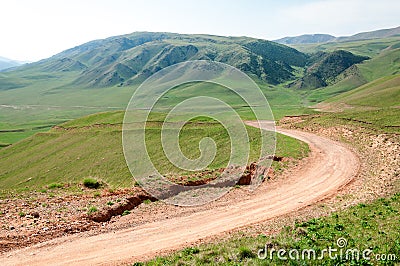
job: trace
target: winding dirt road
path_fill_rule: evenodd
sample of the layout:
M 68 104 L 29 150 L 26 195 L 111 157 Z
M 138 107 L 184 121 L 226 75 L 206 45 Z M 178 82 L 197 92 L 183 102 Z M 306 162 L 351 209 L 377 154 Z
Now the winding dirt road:
M 61 238 L 4 254 L 0 260 L 0 265 L 112 265 L 128 263 L 153 256 L 159 252 L 177 249 L 202 239 L 235 229 L 268 220 L 275 217 L 292 212 L 336 193 L 338 189 L 350 182 L 357 172 L 359 167 L 358 158 L 349 150 L 335 141 L 309 133 L 283 129 L 278 129 L 279 132 L 298 139 L 308 143 L 311 149 L 310 158 L 311 163 L 299 170 L 284 182 L 274 183 L 261 193 L 256 192 L 248 199 L 237 201 L 230 205 L 195 212 L 187 216 L 170 218 L 144 224 L 118 231 L 89 236 L 80 234 Z M 268 128 L 270 124 L 266 121 L 261 123 L 261 128 Z M 258 122 L 246 122 L 250 125 L 257 126 Z

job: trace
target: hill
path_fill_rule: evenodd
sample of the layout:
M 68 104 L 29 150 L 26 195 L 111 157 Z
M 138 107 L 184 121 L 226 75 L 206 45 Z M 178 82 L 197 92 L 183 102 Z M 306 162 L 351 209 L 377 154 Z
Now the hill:
M 339 75 L 340 74 L 354 65 L 368 59 L 368 57 L 358 56 L 346 51 L 338 50 L 333 52 L 327 53 L 323 52 L 319 52 L 311 56 L 308 61 L 310 66 L 308 67 L 304 76 L 293 83 L 289 86 L 299 89 L 315 89 L 317 88 L 326 87 L 327 85 L 336 83 Z
M 46 73 L 53 75 L 65 72 L 74 73 L 70 83 L 64 84 L 85 87 L 107 87 L 117 85 L 121 86 L 132 84 L 137 79 L 142 80 L 159 70 L 173 64 L 189 60 L 212 60 L 228 64 L 238 68 L 270 83 L 276 84 L 293 78 L 293 66 L 304 66 L 306 59 L 305 55 L 292 48 L 264 40 L 242 37 L 226 37 L 206 35 L 190 35 L 167 33 L 136 32 L 134 33 L 90 42 L 62 52 L 50 58 L 26 66 L 18 70 L 20 74 L 29 72 Z
M 307 98 L 312 102 L 320 102 L 342 93 L 349 91 L 368 83 L 385 77 L 389 77 L 400 73 L 400 38 L 391 38 L 387 39 L 380 39 L 373 41 L 359 41 L 347 43 L 345 46 L 339 43 L 334 47 L 333 43 L 328 46 L 326 45 L 322 45 L 323 50 L 328 51 L 334 50 L 336 47 L 342 49 L 342 48 L 350 50 L 355 53 L 360 54 L 369 54 L 373 58 L 361 62 L 350 67 L 337 76 L 334 83 L 327 86 L 316 89 L 307 93 Z M 314 50 L 318 50 L 322 46 L 317 46 Z M 370 51 L 366 53 L 363 51 Z
M 269 94 L 269 100 L 276 101 L 282 99 L 283 103 L 279 102 L 279 117 L 283 114 L 285 108 L 296 109 L 302 108 L 300 98 L 289 90 L 285 89 L 277 91 L 269 85 L 296 79 L 298 68 L 304 67 L 308 56 L 290 47 L 263 40 L 244 37 L 228 37 L 205 35 L 191 35 L 168 33 L 137 32 L 130 34 L 92 41 L 64 51 L 50 58 L 0 73 L 0 145 L 3 146 L 17 141 L 36 132 L 46 130 L 51 126 L 81 116 L 103 111 L 124 109 L 137 86 L 148 76 L 166 66 L 183 61 L 198 59 L 214 60 L 235 66 L 243 70 L 258 82 L 265 92 Z
M 384 38 L 392 37 L 396 36 L 400 36 L 400 26 L 398 27 L 388 29 L 384 29 L 373 31 L 359 33 L 351 36 L 338 37 L 335 41 L 340 42 L 344 42 L 360 40 L 366 40 Z
M 393 28 L 387 29 L 383 29 L 372 31 L 359 33 L 349 36 L 345 36 L 337 37 L 327 34 L 307 34 L 298 36 L 290 37 L 286 37 L 279 39 L 273 41 L 275 42 L 289 45 L 304 44 L 313 44 L 335 42 L 345 42 L 365 40 L 379 39 L 381 38 L 396 37 L 400 36 L 400 26 Z
M 0 71 L 6 69 L 22 65 L 23 64 L 25 63 L 14 60 L 3 57 L 0 56 Z
M 293 37 L 286 37 L 279 39 L 273 41 L 275 42 L 287 45 L 294 44 L 302 44 L 319 43 L 323 43 L 331 41 L 335 39 L 337 37 L 327 34 L 304 34 L 306 35 L 302 35 Z
M 311 55 L 283 45 L 263 40 L 245 37 L 228 37 L 205 35 L 195 35 L 168 33 L 138 32 L 89 42 L 64 51 L 50 58 L 0 73 L 0 146 L 5 146 L 38 132 L 47 130 L 52 126 L 77 117 L 103 111 L 124 109 L 137 86 L 149 75 L 169 65 L 184 61 L 197 59 L 214 60 L 235 66 L 249 74 L 258 84 L 268 99 L 277 119 L 285 115 L 294 115 L 311 112 L 304 105 L 304 91 L 317 88 L 316 93 L 322 93 L 334 86 L 341 87 L 334 90 L 334 94 L 348 90 L 365 83 L 370 77 L 364 77 L 367 70 L 363 64 L 354 65 L 362 60 L 361 56 L 370 56 L 374 61 L 376 56 L 390 46 L 394 49 L 399 42 L 394 39 L 381 39 L 374 42 L 362 42 L 340 43 L 344 50 L 355 54 L 336 51 L 338 46 L 319 45 L 312 51 L 318 54 Z M 216 93 L 224 100 L 231 96 L 201 86 L 197 88 L 205 93 Z M 316 96 L 311 100 L 317 102 L 327 98 Z M 183 98 L 179 94 L 173 95 L 175 100 Z M 301 93 L 292 88 L 302 88 Z
M 398 74 L 393 76 L 389 76 L 375 80 L 357 88 L 329 99 L 324 103 L 328 103 L 338 105 L 338 104 L 355 107 L 381 107 L 379 108 L 388 107 L 400 107 L 400 75 Z
M 40 190 L 53 183 L 61 183 L 69 187 L 71 191 L 76 191 L 83 179 L 92 176 L 106 183 L 112 188 L 129 187 L 133 185 L 133 181 L 125 160 L 122 147 L 122 123 L 124 112 L 120 111 L 114 111 L 87 116 L 60 125 L 46 132 L 38 133 L 22 141 L 0 150 L 0 194 L 9 191 Z M 179 139 L 182 150 L 187 157 L 192 158 L 199 156 L 199 141 L 205 137 L 210 137 L 216 141 L 217 154 L 209 169 L 216 169 L 225 166 L 229 160 L 230 148 L 230 139 L 228 133 L 222 125 L 208 121 L 194 121 L 183 128 Z M 164 173 L 182 174 L 183 172 L 170 163 L 163 152 L 161 141 L 161 123 L 157 123 L 158 116 L 150 125 L 146 132 L 147 149 L 151 158 L 159 170 Z M 308 146 L 304 143 L 292 138 L 278 134 L 276 156 L 300 158 L 307 154 Z M 251 139 L 251 151 L 250 160 L 254 160 L 259 156 L 260 142 L 260 131 L 252 127 L 247 127 L 247 131 Z

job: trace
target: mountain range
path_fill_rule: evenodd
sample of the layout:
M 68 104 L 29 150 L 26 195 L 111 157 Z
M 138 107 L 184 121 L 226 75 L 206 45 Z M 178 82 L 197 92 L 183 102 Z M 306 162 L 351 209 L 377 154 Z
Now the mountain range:
M 301 67 L 306 64 L 307 56 L 292 48 L 264 40 L 241 37 L 227 37 L 204 35 L 188 35 L 169 33 L 136 32 L 134 33 L 90 42 L 62 52 L 50 58 L 31 64 L 19 69 L 23 71 L 35 69 L 40 72 L 52 73 L 61 72 L 77 72 L 76 77 L 73 82 L 74 86 L 91 87 L 105 87 L 117 85 L 128 85 L 135 80 L 142 80 L 166 66 L 189 60 L 213 60 L 229 64 L 254 75 L 273 84 L 284 82 L 293 78 L 293 70 L 292 66 Z
M 207 35 L 197 35 L 156 32 L 139 32 L 93 41 L 71 48 L 44 60 L 0 71 L 0 130 L 14 132 L 11 137 L 0 133 L 0 143 L 12 143 L 34 133 L 74 118 L 103 111 L 124 109 L 137 86 L 146 78 L 161 69 L 179 62 L 198 59 L 222 62 L 236 67 L 247 73 L 260 87 L 270 103 L 274 116 L 278 119 L 286 115 L 301 114 L 310 110 L 306 106 L 319 103 L 364 85 L 367 89 L 360 91 L 357 101 L 361 103 L 374 101 L 367 92 L 371 90 L 369 86 L 391 92 L 391 98 L 396 99 L 400 71 L 400 39 L 397 28 L 354 35 L 362 40 L 325 42 L 329 36 L 317 36 L 319 43 L 293 45 L 289 46 L 266 40 L 246 37 L 230 37 Z M 226 100 L 232 101 L 243 114 L 247 112 L 243 104 L 225 91 L 217 91 L 212 87 L 199 85 L 172 92 L 160 106 L 167 106 L 185 99 L 191 95 L 219 95 Z M 346 104 L 351 105 L 354 97 L 342 99 Z M 373 85 L 383 83 L 380 87 Z M 387 82 L 390 78 L 394 82 Z
M 25 77 L 21 79 L 11 79 L 7 77 L 0 78 L 0 90 L 20 88 L 30 84 L 29 77 L 33 77 L 35 82 L 40 80 L 46 83 L 53 77 L 68 76 L 68 81 L 63 84 L 58 84 L 57 88 L 61 86 L 84 88 L 122 86 L 128 86 L 143 80 L 161 69 L 177 63 L 189 60 L 212 60 L 232 65 L 254 77 L 273 85 L 295 81 L 295 87 L 312 89 L 327 85 L 333 79 L 342 72 L 353 65 L 367 59 L 367 57 L 358 57 L 349 52 L 326 52 L 309 55 L 287 46 L 266 40 L 243 37 L 229 37 L 206 35 L 193 35 L 169 33 L 135 32 L 135 33 L 107 38 L 102 40 L 95 40 L 62 52 L 49 58 L 8 71 L 6 76 Z M 304 69 L 305 77 L 299 77 L 298 73 L 299 69 Z
M 286 37 L 279 39 L 273 41 L 275 42 L 287 45 L 296 44 L 311 44 L 316 43 L 339 42 L 343 42 L 365 40 L 383 38 L 398 36 L 400 36 L 400 27 L 395 27 L 395 28 L 376 30 L 377 31 L 364 32 L 349 36 L 336 37 L 331 35 L 325 34 L 307 34 L 298 36 L 290 37 Z
M 24 64 L 27 62 L 23 62 L 15 60 L 10 59 L 3 57 L 0 56 L 0 71 L 6 69 L 19 66 Z

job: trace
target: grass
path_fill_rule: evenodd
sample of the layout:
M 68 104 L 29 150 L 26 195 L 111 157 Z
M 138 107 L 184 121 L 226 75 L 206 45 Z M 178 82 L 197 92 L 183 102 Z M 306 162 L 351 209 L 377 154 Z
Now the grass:
M 25 133 L 0 133 L 0 146 L 16 142 L 36 133 L 34 129 L 37 126 L 52 126 L 86 115 L 105 111 L 125 109 L 133 93 L 139 85 L 141 79 L 133 80 L 124 74 L 124 70 L 117 68 L 122 65 L 116 62 L 127 64 L 137 73 L 148 67 L 156 68 L 165 66 L 157 56 L 166 47 L 170 45 L 182 45 L 195 44 L 203 53 L 208 54 L 212 57 L 219 55 L 225 57 L 222 61 L 231 64 L 236 65 L 249 57 L 249 50 L 244 45 L 256 40 L 244 37 L 236 38 L 212 36 L 189 35 L 177 36 L 172 34 L 171 39 L 160 41 L 150 45 L 144 44 L 125 51 L 116 47 L 121 44 L 106 42 L 104 46 L 92 47 L 90 52 L 85 49 L 77 54 L 68 52 L 64 56 L 78 60 L 90 68 L 84 72 L 80 69 L 72 68 L 55 57 L 49 60 L 31 64 L 14 71 L 0 73 L 0 131 L 4 129 L 25 129 Z M 264 92 L 270 101 L 280 105 L 279 116 L 283 115 L 281 99 L 292 109 L 294 105 L 297 113 L 303 106 L 296 93 L 286 89 L 282 89 L 282 96 L 274 89 L 269 89 L 269 85 L 254 76 L 255 80 L 267 88 Z M 239 98 L 214 88 L 199 86 L 199 91 L 206 95 L 212 95 L 226 101 L 233 100 L 233 104 L 240 103 Z M 292 61 L 293 56 L 297 57 L 293 50 L 277 45 L 265 44 L 271 48 L 275 47 L 279 53 L 270 53 L 268 57 L 274 58 L 286 55 L 285 61 Z M 191 88 L 171 92 L 169 104 L 191 94 Z M 112 82 L 106 82 L 112 72 L 125 78 L 124 86 L 116 85 Z M 247 106 L 236 105 L 237 109 L 245 116 L 249 114 Z M 97 79 L 105 81 L 105 83 L 95 83 Z M 177 56 L 172 54 L 168 55 L 171 59 Z M 274 68 L 281 68 L 279 63 Z M 127 37 L 136 39 L 133 35 Z
M 95 189 L 99 188 L 101 184 L 100 183 L 98 180 L 91 178 L 87 178 L 83 180 L 83 185 L 88 188 Z
M 348 125 L 352 125 L 363 128 L 368 129 L 373 132 L 378 133 L 398 133 L 400 126 L 400 108 L 382 108 L 380 109 L 359 111 L 361 110 L 348 110 L 343 112 L 337 113 L 325 113 L 324 115 L 313 118 L 313 123 L 317 123 L 323 126 L 333 126 L 339 124 Z
M 400 106 L 400 74 L 393 76 L 387 76 L 383 78 L 378 79 L 345 93 L 343 93 L 335 97 L 331 98 L 326 101 L 328 103 L 345 103 L 345 104 L 357 107 L 381 107 L 379 108 L 387 107 L 391 107 Z
M 53 189 L 60 188 L 64 187 L 64 185 L 59 183 L 52 183 L 48 185 L 48 189 Z
M 359 65 L 360 70 L 363 75 L 368 81 L 372 81 L 383 77 L 388 76 L 399 74 L 400 64 L 400 47 L 395 49 L 391 49 L 384 51 L 382 51 L 379 55 L 375 57 L 370 60 L 365 61 L 364 63 Z
M 142 202 L 145 204 L 150 204 L 151 202 L 151 200 L 149 199 L 147 199 Z
M 98 208 L 94 206 L 90 206 L 88 209 L 87 214 L 89 215 L 98 211 Z
M 318 45 L 305 45 L 309 51 L 313 51 L 313 52 L 321 50 L 331 51 L 341 49 L 349 51 L 357 54 L 369 56 L 371 59 L 356 65 L 358 70 L 334 84 L 326 87 L 315 90 L 305 92 L 306 99 L 313 103 L 321 102 L 344 92 L 350 91 L 362 85 L 370 82 L 374 82 L 379 79 L 391 77 L 399 74 L 400 64 L 400 51 L 399 47 L 400 39 L 398 37 L 392 38 L 342 43 L 330 43 Z
M 43 80 L 27 81 L 28 85 L 22 89 L 0 90 L 0 99 L 2 99 L 0 110 L 0 147 L 15 143 L 36 133 L 46 131 L 51 127 L 67 121 L 72 121 L 80 117 L 101 112 L 125 109 L 138 84 L 130 86 L 83 89 L 73 85 L 65 86 L 63 84 L 71 84 L 76 73 L 65 72 L 62 76 Z M 243 119 L 253 119 L 250 109 L 246 103 L 238 96 L 223 87 L 206 83 L 194 83 L 181 86 L 172 90 L 161 98 L 157 106 L 162 109 L 167 109 L 179 102 L 190 97 L 203 95 L 207 96 L 211 95 L 222 100 L 230 105 L 240 114 Z M 302 96 L 299 92 L 280 86 L 272 86 L 260 80 L 256 77 L 252 77 L 261 89 L 269 102 L 275 118 L 279 119 L 286 115 L 295 115 L 310 112 L 308 108 L 304 107 Z M 17 82 L 21 73 L 7 73 L 5 80 L 13 79 Z M 101 118 L 95 115 L 98 123 L 102 123 Z M 31 76 L 27 72 L 25 76 Z M 2 81 L 0 75 L 0 86 Z
M 62 124 L 61 126 L 69 129 L 53 129 L 47 132 L 42 132 L 10 146 L 0 150 L 0 194 L 5 195 L 11 191 L 22 192 L 28 192 L 32 190 L 40 191 L 52 183 L 68 184 L 64 191 L 78 191 L 82 180 L 90 176 L 95 176 L 97 180 L 107 183 L 110 188 L 131 187 L 134 181 L 126 165 L 121 142 L 121 120 L 124 112 L 109 112 L 92 115 Z M 227 132 L 219 124 L 204 122 L 197 122 L 186 125 L 181 133 L 180 144 L 184 153 L 191 157 L 199 156 L 198 141 L 207 135 L 214 139 L 218 148 L 217 156 L 209 167 L 214 169 L 222 167 L 227 163 L 230 147 Z M 183 173 L 168 162 L 162 151 L 162 147 L 160 143 L 160 124 L 154 122 L 152 127 L 148 129 L 147 138 L 150 156 L 154 159 L 154 163 L 163 173 Z M 276 156 L 299 158 L 307 154 L 308 147 L 303 143 L 285 136 L 278 134 Z M 260 144 L 258 129 L 247 127 L 251 140 L 251 146 L 252 150 L 250 159 L 255 160 L 258 154 L 257 149 Z
M 260 235 L 256 237 L 236 237 L 213 244 L 205 244 L 198 246 L 190 247 L 166 257 L 158 257 L 140 265 L 270 265 L 393 265 L 400 262 L 400 232 L 399 228 L 400 192 L 390 197 L 378 199 L 372 202 L 351 207 L 346 210 L 334 213 L 326 217 L 312 219 L 305 222 L 298 222 L 291 226 L 286 226 L 279 234 L 272 236 Z M 297 259 L 290 259 L 286 253 L 287 260 L 279 260 L 275 251 L 272 261 L 269 257 L 263 260 L 257 257 L 258 251 L 267 245 L 270 251 L 273 247 L 276 251 L 282 249 L 288 251 L 292 249 L 301 251 L 305 249 L 313 249 L 319 254 L 329 247 L 338 249 L 338 259 L 329 259 L 327 252 L 322 260 L 302 260 L 301 256 Z M 371 260 L 357 260 L 350 257 L 346 260 L 345 255 L 341 260 L 339 250 L 336 241 L 340 238 L 345 238 L 347 242 L 347 248 L 363 250 L 372 249 Z M 395 261 L 379 261 L 375 259 L 376 254 L 395 254 L 397 258 Z M 186 252 L 193 249 L 197 252 Z
M 125 210 L 121 215 L 122 216 L 129 215 L 131 212 L 129 210 Z

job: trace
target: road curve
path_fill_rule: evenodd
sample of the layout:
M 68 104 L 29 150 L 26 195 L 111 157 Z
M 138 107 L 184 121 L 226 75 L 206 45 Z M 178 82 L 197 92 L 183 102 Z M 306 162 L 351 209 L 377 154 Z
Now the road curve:
M 299 139 L 309 144 L 311 150 L 310 157 L 311 162 L 283 182 L 272 184 L 264 193 L 255 193 L 254 197 L 233 203 L 232 205 L 196 212 L 184 217 L 177 217 L 144 224 L 124 230 L 85 237 L 78 235 L 65 237 L 7 253 L 0 258 L 0 265 L 113 265 L 127 263 L 153 256 L 159 252 L 177 249 L 201 239 L 215 235 L 251 224 L 258 223 L 299 209 L 320 200 L 337 192 L 339 188 L 351 181 L 358 171 L 359 163 L 357 156 L 339 143 L 310 133 L 285 129 L 277 129 L 281 133 Z M 266 121 L 260 123 L 262 129 L 269 127 L 270 123 Z M 258 122 L 246 122 L 250 125 L 257 126 Z

